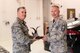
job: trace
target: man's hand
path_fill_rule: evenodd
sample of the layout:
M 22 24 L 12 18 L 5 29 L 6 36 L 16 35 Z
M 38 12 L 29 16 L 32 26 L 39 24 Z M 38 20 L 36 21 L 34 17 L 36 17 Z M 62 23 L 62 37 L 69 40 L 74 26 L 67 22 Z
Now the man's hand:
M 42 39 L 43 41 L 47 41 L 47 35 L 44 35 Z
M 35 41 L 37 40 L 35 36 L 32 40 Z

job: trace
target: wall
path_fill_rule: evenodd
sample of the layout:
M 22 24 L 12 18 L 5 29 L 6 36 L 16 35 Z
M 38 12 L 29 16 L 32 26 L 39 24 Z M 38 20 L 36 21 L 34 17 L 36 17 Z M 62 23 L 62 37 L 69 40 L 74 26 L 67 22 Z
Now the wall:
M 62 4 L 61 13 L 64 17 L 64 19 L 67 19 L 67 8 L 74 8 L 76 11 L 76 17 L 79 18 L 80 18 L 80 6 L 79 8 L 80 4 L 80 0 L 52 0 L 52 2 L 60 5 L 61 6 Z
M 16 14 L 16 10 L 18 6 L 18 3 L 17 5 L 16 0 L 0 0 L 0 45 L 6 49 L 11 53 L 12 49 L 12 44 L 11 31 L 11 26 L 14 20 L 15 20 Z M 7 25 L 5 24 L 8 20 L 10 22 L 11 23 Z
M 42 13 L 43 9 L 42 7 L 43 3 L 42 5 L 42 0 L 30 0 L 32 1 L 26 0 L 28 1 L 24 1 L 26 2 L 25 5 L 27 9 L 27 18 L 25 19 L 30 30 L 30 32 L 32 32 L 33 30 L 29 27 L 32 27 L 37 28 L 35 27 L 40 26 L 38 29 L 39 35 L 42 36 L 43 34 L 43 11 Z M 30 34 L 31 34 L 31 33 L 30 33 Z
M 44 22 L 48 22 L 50 18 L 50 5 L 51 1 L 49 0 L 43 0 L 43 18 Z

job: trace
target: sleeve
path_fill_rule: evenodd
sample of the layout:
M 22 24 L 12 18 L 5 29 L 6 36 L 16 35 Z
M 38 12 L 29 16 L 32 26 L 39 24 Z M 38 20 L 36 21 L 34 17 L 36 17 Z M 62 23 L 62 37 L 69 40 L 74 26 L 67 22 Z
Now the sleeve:
M 61 23 L 61 26 L 60 24 L 57 31 L 55 28 L 51 31 L 50 30 L 48 35 L 47 33 L 48 38 L 47 36 L 48 42 L 53 42 L 63 39 L 63 38 L 66 39 L 66 34 L 67 24 L 68 23 L 65 22 Z
M 66 39 L 66 37 L 67 31 L 66 33 L 67 27 L 67 23 L 64 21 L 61 25 L 57 31 L 57 34 L 56 39 L 58 40 L 62 39 Z
M 27 45 L 30 41 L 30 39 L 26 36 L 24 34 L 19 26 L 13 26 L 12 29 L 12 33 L 13 37 L 12 35 L 14 41 L 16 41 L 18 43 Z

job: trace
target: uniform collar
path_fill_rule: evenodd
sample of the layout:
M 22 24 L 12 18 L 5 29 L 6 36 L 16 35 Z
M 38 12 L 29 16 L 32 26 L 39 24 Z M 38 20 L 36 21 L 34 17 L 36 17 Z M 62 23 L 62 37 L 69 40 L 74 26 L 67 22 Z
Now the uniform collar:
M 60 17 L 55 18 L 57 19 L 53 19 L 53 23 L 58 21 L 62 18 Z
M 27 23 L 23 20 L 19 20 L 21 19 L 17 18 L 18 22 L 22 24 L 26 24 Z

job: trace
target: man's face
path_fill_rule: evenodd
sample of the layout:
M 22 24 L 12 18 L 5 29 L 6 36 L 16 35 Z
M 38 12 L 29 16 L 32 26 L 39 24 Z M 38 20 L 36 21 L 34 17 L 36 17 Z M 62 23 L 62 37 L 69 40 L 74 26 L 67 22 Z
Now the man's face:
M 55 7 L 51 7 L 51 14 L 54 18 L 59 17 L 59 8 Z
M 19 8 L 19 11 L 17 13 L 19 19 L 24 20 L 26 17 L 26 9 L 21 8 L 20 10 Z

